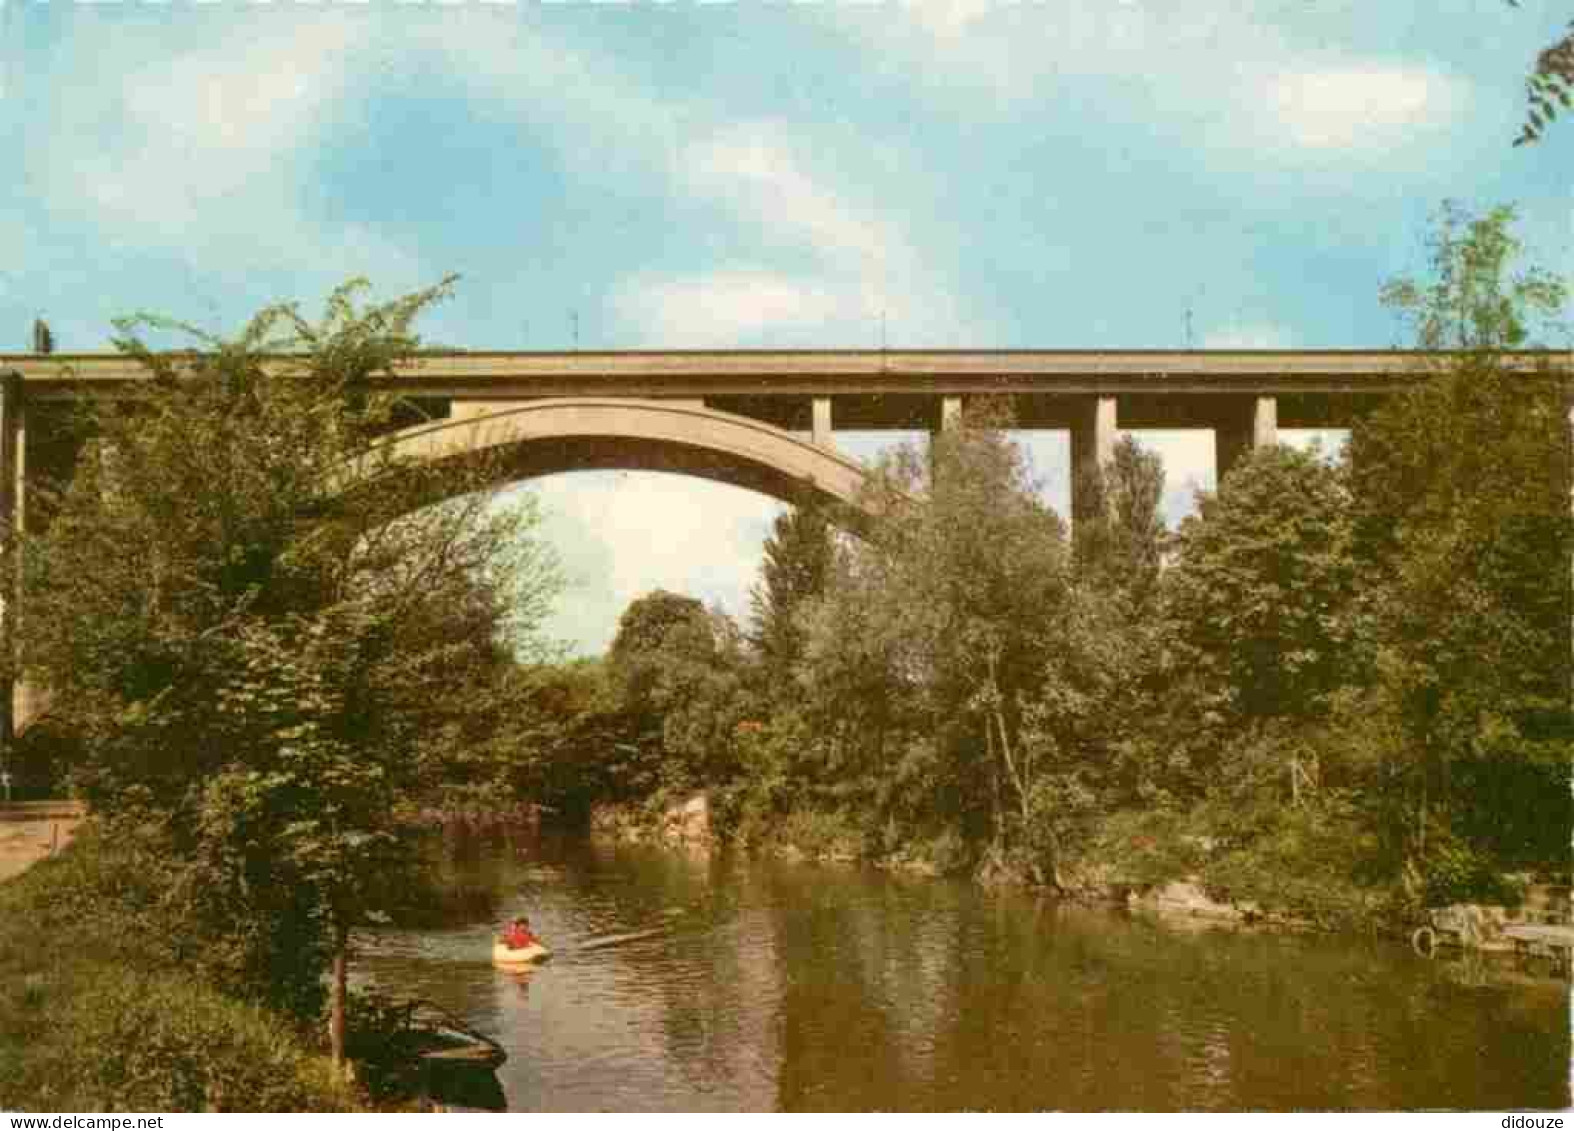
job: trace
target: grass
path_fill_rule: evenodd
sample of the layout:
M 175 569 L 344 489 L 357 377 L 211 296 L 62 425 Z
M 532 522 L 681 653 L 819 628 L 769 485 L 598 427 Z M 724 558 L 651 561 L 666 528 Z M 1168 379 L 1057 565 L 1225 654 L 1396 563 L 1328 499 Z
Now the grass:
M 170 957 L 180 951 L 174 940 L 158 937 L 157 917 L 144 908 L 121 906 L 113 892 L 138 888 L 116 880 L 129 859 L 95 833 L 90 823 L 70 848 L 0 885 L 0 1109 L 28 1111 L 364 1111 L 356 1091 L 339 1079 L 310 1036 L 279 1015 L 229 997 L 196 979 Z

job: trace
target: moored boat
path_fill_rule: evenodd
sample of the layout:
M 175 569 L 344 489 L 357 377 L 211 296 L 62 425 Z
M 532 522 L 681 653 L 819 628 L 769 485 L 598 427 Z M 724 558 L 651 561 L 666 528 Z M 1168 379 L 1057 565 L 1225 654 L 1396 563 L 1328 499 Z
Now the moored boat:
M 429 1001 L 411 1001 L 407 1008 L 405 1027 L 399 1038 L 405 1054 L 429 1067 L 439 1066 L 494 1069 L 507 1059 L 506 1053 L 498 1042 L 468 1025 L 441 1007 Z

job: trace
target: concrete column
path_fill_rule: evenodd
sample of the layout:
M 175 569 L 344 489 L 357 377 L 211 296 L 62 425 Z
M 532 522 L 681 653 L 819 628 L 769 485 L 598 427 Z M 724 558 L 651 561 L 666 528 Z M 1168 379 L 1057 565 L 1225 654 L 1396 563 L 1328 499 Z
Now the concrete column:
M 4 570 L 0 574 L 0 682 L 0 750 L 8 755 L 15 736 L 15 683 L 12 662 L 15 645 L 15 628 L 20 612 L 17 563 L 12 554 L 15 535 L 22 517 L 22 484 L 26 465 L 20 454 L 25 434 L 22 416 L 22 379 L 20 373 L 13 371 L 0 376 L 0 537 L 4 543 L 3 554 Z
M 1574 514 L 1574 373 L 1565 382 L 1566 412 L 1566 435 L 1567 445 L 1565 471 L 1569 476 L 1570 510 Z M 1569 672 L 1569 704 L 1574 709 L 1574 554 L 1570 556 L 1570 632 L 1571 666 Z M 1571 795 L 1574 795 L 1574 775 L 1571 775 L 1570 785 Z M 1574 1014 L 1574 996 L 1571 996 L 1571 1014 Z M 1574 833 L 1571 833 L 1571 849 L 1574 849 Z
M 1100 504 L 1102 470 L 1113 458 L 1118 426 L 1116 397 L 1100 396 L 1088 399 L 1078 405 L 1070 433 L 1071 461 L 1071 506 L 1073 522 L 1095 517 Z
M 961 427 L 963 420 L 963 404 L 961 396 L 943 396 L 941 400 L 940 425 L 942 431 L 951 431 Z
M 1277 444 L 1277 400 L 1273 395 L 1260 395 L 1236 403 L 1215 426 L 1216 479 L 1219 483 L 1248 451 Z
M 16 425 L 14 491 L 14 530 L 18 538 L 26 538 L 28 495 L 27 489 L 28 465 L 27 439 L 28 409 L 25 398 L 18 398 L 15 408 Z M 45 689 L 30 684 L 18 673 L 12 695 L 12 723 L 14 731 L 21 732 L 48 707 L 49 699 Z M 15 613 L 11 626 L 13 632 L 20 626 L 25 604 L 23 590 L 25 545 L 19 545 L 13 554 Z
M 1252 422 L 1253 448 L 1271 447 L 1277 443 L 1277 401 L 1275 396 L 1263 395 L 1255 398 Z
M 817 396 L 812 399 L 812 418 L 811 439 L 813 443 L 828 448 L 834 445 L 831 397 L 825 396 Z

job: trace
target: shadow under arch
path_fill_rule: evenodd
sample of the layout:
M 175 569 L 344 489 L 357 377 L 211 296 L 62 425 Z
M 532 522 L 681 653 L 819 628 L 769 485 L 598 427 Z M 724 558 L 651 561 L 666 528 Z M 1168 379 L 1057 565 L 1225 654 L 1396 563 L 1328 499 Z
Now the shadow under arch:
M 376 454 L 396 464 L 412 461 L 438 465 L 483 465 L 492 482 L 515 481 L 575 470 L 654 470 L 680 473 L 748 488 L 793 505 L 822 505 L 856 520 L 862 515 L 860 493 L 867 474 L 859 462 L 759 421 L 691 404 L 624 398 L 554 398 L 497 405 L 478 405 L 451 418 L 409 428 L 389 436 L 377 445 Z

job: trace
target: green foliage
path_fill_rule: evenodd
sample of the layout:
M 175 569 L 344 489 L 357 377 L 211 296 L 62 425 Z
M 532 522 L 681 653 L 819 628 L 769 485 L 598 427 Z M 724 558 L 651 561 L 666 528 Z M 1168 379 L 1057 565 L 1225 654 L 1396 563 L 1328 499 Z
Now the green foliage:
M 36 982 L 35 1007 L 8 1002 L 2 1009 L 20 1030 L 0 1033 L 0 1040 L 20 1051 L 0 1084 L 0 1103 L 10 1110 L 163 1111 L 357 1111 L 355 1096 L 337 1082 L 326 1058 L 303 1050 L 297 1033 L 280 1020 L 251 1005 L 240 1004 L 177 973 L 143 974 L 102 962 L 70 965 L 66 972 Z
M 701 784 L 726 782 L 738 769 L 737 725 L 754 715 L 741 631 L 724 613 L 707 611 L 699 600 L 659 590 L 635 600 L 623 614 L 608 659 L 608 674 L 629 731 L 627 742 L 641 752 L 643 775 L 653 777 L 669 792 L 680 793 Z
M 853 860 L 863 857 L 863 833 L 857 821 L 846 814 L 831 810 L 794 808 L 782 816 L 769 833 L 770 840 L 777 844 L 789 846 L 810 859 L 831 860 Z
M 265 309 L 231 342 L 197 333 L 201 351 L 156 355 L 136 335 L 180 326 L 147 317 L 122 322 L 119 346 L 151 376 L 115 399 L 92 398 L 81 407 L 82 456 L 70 481 L 53 492 L 50 527 L 27 547 L 29 613 L 19 632 L 22 657 L 35 680 L 53 689 L 57 721 L 81 741 L 73 776 L 98 813 L 138 814 L 164 830 L 171 885 L 190 894 L 208 951 L 227 956 L 224 988 L 313 1017 L 320 999 L 319 978 L 328 954 L 374 914 L 404 865 L 400 824 L 499 714 L 498 685 L 556 582 L 549 560 L 530 543 L 535 511 L 493 507 L 489 492 L 498 470 L 485 459 L 429 463 L 401 460 L 380 438 L 417 416 L 415 407 L 372 386 L 418 345 L 412 322 L 448 285 L 362 310 L 355 282 L 334 293 L 321 323 L 309 323 L 292 305 Z
M 1406 846 L 1414 868 L 1462 873 L 1437 847 L 1463 836 L 1473 852 L 1535 856 L 1565 851 L 1571 812 L 1567 782 L 1574 727 L 1569 711 L 1569 555 L 1574 538 L 1569 509 L 1570 464 L 1566 398 L 1562 374 L 1512 365 L 1500 350 L 1524 341 L 1530 319 L 1563 303 L 1563 283 L 1540 271 L 1509 274 L 1519 247 L 1509 229 L 1513 211 L 1498 208 L 1476 220 L 1455 212 L 1445 218 L 1432 287 L 1413 290 L 1423 346 L 1446 332 L 1471 351 L 1439 360 L 1416 385 L 1389 398 L 1353 432 L 1350 445 L 1355 535 L 1378 617 L 1377 689 L 1404 735 L 1401 770 L 1392 786 L 1408 809 Z
M 966 426 L 936 437 L 928 450 L 902 447 L 877 470 L 871 490 L 874 518 L 856 540 L 840 546 L 822 599 L 812 603 L 805 619 L 810 633 L 800 673 L 815 718 L 826 720 L 827 772 L 872 784 L 876 824 L 892 819 L 926 836 L 951 828 L 969 839 L 1013 836 L 1034 787 L 1032 755 L 1022 744 L 1022 710 L 1041 676 L 1038 658 L 1042 637 L 1066 605 L 1069 568 L 1063 524 L 1041 503 L 1020 448 L 976 418 Z
M 1349 493 L 1342 471 L 1309 454 L 1281 446 L 1254 452 L 1228 475 L 1216 496 L 1201 496 L 1198 514 L 1181 525 L 1176 566 L 1167 581 L 1168 607 L 1191 660 L 1229 690 L 1233 709 L 1248 718 L 1289 717 L 1311 719 L 1325 714 L 1329 695 L 1359 674 L 1365 642 L 1349 518 Z
M 292 1022 L 257 1006 L 238 1001 L 218 987 L 244 979 L 223 934 L 205 930 L 206 901 L 182 883 L 182 871 L 167 855 L 167 833 L 155 825 L 119 821 L 85 826 L 68 851 L 0 887 L 0 1108 L 38 1111 L 357 1110 L 359 1103 Z
M 636 667 L 661 648 L 668 634 L 675 629 L 703 619 L 705 615 L 704 603 L 695 598 L 658 589 L 637 599 L 620 615 L 618 629 L 608 654 L 609 665 L 620 675 L 626 674 L 630 686 L 630 694 L 636 696 L 644 690 L 644 684 L 636 677 L 650 674 Z
M 603 660 L 579 660 L 569 663 L 520 666 L 506 675 L 500 724 L 475 737 L 460 759 L 452 760 L 440 793 L 442 807 L 459 811 L 498 812 L 527 797 L 570 823 L 584 821 L 596 799 L 622 800 L 647 794 L 655 785 L 654 768 L 636 743 L 639 721 L 623 705 Z
M 1099 498 L 1067 549 L 1064 526 L 1043 505 L 1001 418 L 970 404 L 968 426 L 895 451 L 873 472 L 858 538 L 831 536 L 818 517 L 795 513 L 779 519 L 755 595 L 752 656 L 726 623 L 669 594 L 628 613 L 610 664 L 636 754 L 606 774 L 658 799 L 700 784 L 710 788 L 716 830 L 741 842 L 1034 879 L 1068 892 L 1200 878 L 1219 895 L 1334 926 L 1414 913 L 1428 901 L 1505 896 L 1499 872 L 1560 859 L 1574 812 L 1569 795 L 1569 445 L 1562 375 L 1527 369 L 1517 351 L 1559 313 L 1563 285 L 1543 271 L 1517 271 L 1510 209 L 1475 218 L 1449 205 L 1433 244 L 1433 278 L 1391 283 L 1383 300 L 1411 318 L 1426 358 L 1413 388 L 1393 394 L 1356 429 L 1340 461 L 1275 446 L 1246 457 L 1172 539 L 1161 524 L 1162 466 L 1128 438 L 1099 476 Z
M 1567 295 L 1564 280 L 1537 266 L 1515 272 L 1513 268 L 1524 247 L 1511 231 L 1517 215 L 1511 206 L 1498 206 L 1478 218 L 1455 201 L 1444 202 L 1429 240 L 1432 278 L 1423 281 L 1401 276 L 1384 284 L 1379 295 L 1383 304 L 1397 311 L 1413 328 L 1414 346 L 1423 350 L 1497 351 L 1525 348 L 1537 321 L 1556 329 Z
M 1130 434 L 1121 436 L 1108 463 L 1090 488 L 1097 491 L 1098 505 L 1092 508 L 1095 517 L 1081 521 L 1075 533 L 1077 561 L 1084 578 L 1105 588 L 1126 593 L 1137 609 L 1146 609 L 1157 592 L 1164 554 L 1169 540 L 1162 513 L 1164 478 L 1162 462 L 1156 454 L 1144 451 Z
M 1188 832 L 1189 823 L 1184 816 L 1168 809 L 1143 807 L 1116 810 L 1104 818 L 1080 848 L 1079 870 L 1088 873 L 1092 879 L 1145 888 L 1185 879 L 1196 872 L 1205 855 L 1202 845 L 1205 840 Z
M 661 672 L 652 689 L 651 705 L 661 718 L 662 743 L 671 779 L 681 787 L 729 779 L 738 769 L 737 731 L 740 724 L 757 714 L 748 685 L 741 632 L 726 614 L 716 611 L 675 627 L 665 636 L 655 658 Z
M 1551 125 L 1560 110 L 1568 110 L 1574 97 L 1574 30 L 1572 30 L 1540 51 L 1526 81 L 1527 114 L 1520 133 L 1513 142 L 1515 146 L 1537 143 L 1542 139 L 1545 129 Z M 1511 7 L 1519 7 L 1519 0 L 1507 0 Z M 1574 29 L 1574 20 L 1568 26 Z
M 423 1067 L 411 1054 L 412 1003 L 396 1001 L 376 991 L 350 993 L 346 1011 L 346 1054 L 357 1064 L 357 1078 L 373 1101 L 381 1105 L 393 1105 L 421 1094 Z
M 1280 807 L 1265 817 L 1266 824 L 1251 841 L 1228 848 L 1201 868 L 1200 875 L 1208 891 L 1218 898 L 1333 928 L 1370 925 L 1392 905 L 1392 891 L 1380 886 L 1366 886 L 1358 882 L 1370 858 L 1372 842 L 1369 826 L 1357 809 L 1339 795 L 1330 793 L 1302 807 Z
M 806 637 L 800 614 L 806 602 L 822 594 L 831 567 L 834 550 L 832 528 L 822 510 L 813 507 L 793 508 L 776 517 L 772 534 L 764 545 L 760 580 L 751 593 L 750 641 L 759 656 L 762 677 L 777 695 L 790 698 L 794 692 L 792 670 L 803 654 Z

